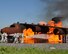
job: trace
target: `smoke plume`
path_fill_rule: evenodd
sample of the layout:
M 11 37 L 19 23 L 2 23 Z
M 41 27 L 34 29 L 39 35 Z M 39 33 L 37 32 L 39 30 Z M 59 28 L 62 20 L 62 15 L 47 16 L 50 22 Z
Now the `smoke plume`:
M 64 21 L 64 24 L 67 20 L 68 22 L 68 0 L 40 0 L 46 3 L 47 5 L 46 11 L 47 9 L 46 15 L 46 19 L 48 19 L 49 21 L 49 19 L 57 16 L 62 17 L 64 18 L 60 18 Z

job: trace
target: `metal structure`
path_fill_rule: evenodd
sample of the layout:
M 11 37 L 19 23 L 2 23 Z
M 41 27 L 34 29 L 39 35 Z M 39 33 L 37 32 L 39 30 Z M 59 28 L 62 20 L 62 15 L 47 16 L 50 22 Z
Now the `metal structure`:
M 21 23 L 15 23 L 11 25 L 9 26 L 11 27 L 6 27 L 2 29 L 1 28 L 1 33 L 2 33 L 6 32 L 9 36 L 9 34 L 18 33 L 22 33 L 24 29 L 26 29 L 30 28 L 34 31 L 32 32 L 38 32 L 36 33 L 41 32 L 41 34 L 47 34 L 47 32 L 48 32 L 50 27 L 56 28 L 54 30 L 54 34 L 55 34 L 59 35 L 59 39 L 60 39 L 60 35 L 63 35 L 63 43 L 66 43 L 66 36 L 68 33 L 68 28 L 58 27 L 49 26 L 45 25 L 34 24 L 32 23 L 33 24 Z M 59 32 L 59 33 L 56 32 L 60 31 Z

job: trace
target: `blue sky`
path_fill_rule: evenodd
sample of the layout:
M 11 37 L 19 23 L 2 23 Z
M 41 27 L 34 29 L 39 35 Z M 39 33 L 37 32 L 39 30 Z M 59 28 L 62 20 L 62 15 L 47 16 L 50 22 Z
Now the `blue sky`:
M 24 23 L 27 22 L 27 23 L 35 23 L 35 24 L 38 23 L 39 21 L 45 21 L 45 22 L 48 22 L 48 18 L 45 17 L 47 12 L 47 7 L 49 3 L 51 5 L 51 3 L 53 3 L 53 2 L 51 2 L 51 1 L 54 1 L 54 0 L 43 0 L 43 2 L 39 0 L 0 0 L 0 28 L 2 28 L 10 25 L 17 22 L 21 22 Z M 44 2 L 44 1 L 47 1 L 47 2 Z M 68 20 L 64 22 L 67 22 Z M 48 4 L 46 3 L 49 2 Z M 54 17 L 52 16 L 51 18 Z M 51 9 L 48 9 L 51 10 Z M 55 1 L 56 1 L 56 0 Z M 50 2 L 49 1 L 50 1 Z M 49 12 L 49 11 L 48 12 Z M 50 19 L 50 18 L 49 18 Z
M 17 22 L 17 21 L 21 22 L 25 23 L 23 22 L 32 23 L 37 23 L 42 20 L 43 21 L 44 20 L 45 22 L 44 18 L 41 17 L 41 14 L 43 10 L 44 4 L 39 0 L 0 0 L 0 28 L 1 28 L 11 25 L 13 23 Z

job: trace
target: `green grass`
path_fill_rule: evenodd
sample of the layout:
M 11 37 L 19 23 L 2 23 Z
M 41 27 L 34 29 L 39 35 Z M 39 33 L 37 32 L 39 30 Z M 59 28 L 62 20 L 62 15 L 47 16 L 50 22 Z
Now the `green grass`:
M 23 48 L 19 48 L 6 46 L 2 46 L 1 48 L 0 46 L 0 54 L 68 54 L 68 50 L 59 50 L 57 49 L 53 50 L 49 50 L 37 48 L 31 47 L 30 49 L 29 47 Z

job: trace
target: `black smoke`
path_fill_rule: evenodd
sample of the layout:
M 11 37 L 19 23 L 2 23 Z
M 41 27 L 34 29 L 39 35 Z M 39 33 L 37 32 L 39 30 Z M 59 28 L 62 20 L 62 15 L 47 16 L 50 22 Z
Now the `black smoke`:
M 64 23 L 68 23 L 65 21 L 68 21 L 68 0 L 41 0 L 42 2 L 47 4 L 47 7 L 43 9 L 45 9 L 44 13 L 45 11 L 47 11 L 46 14 L 46 15 L 45 18 L 49 20 L 54 17 L 64 17 L 60 19 L 64 21 Z M 45 14 L 44 14 L 44 15 L 45 15 Z

